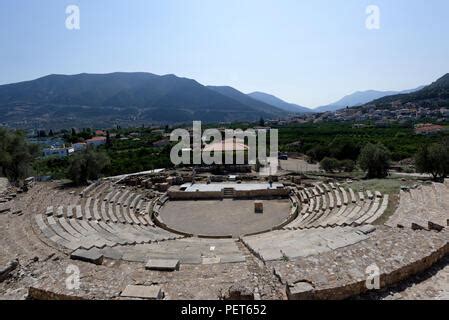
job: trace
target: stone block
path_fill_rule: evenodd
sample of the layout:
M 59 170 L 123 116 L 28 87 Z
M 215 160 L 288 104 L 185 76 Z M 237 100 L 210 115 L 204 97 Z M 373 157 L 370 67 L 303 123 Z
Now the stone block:
M 173 259 L 156 259 L 150 258 L 146 264 L 144 268 L 148 270 L 169 271 L 174 271 L 179 269 L 179 260 Z
M 256 213 L 263 213 L 263 202 L 258 200 L 254 202 L 255 212 Z
M 170 186 L 168 183 L 157 183 L 155 186 L 158 191 L 162 192 L 166 192 Z
M 46 211 L 46 215 L 48 216 L 52 216 L 53 214 L 54 209 L 51 205 L 50 207 L 47 207 Z
M 13 271 L 19 266 L 19 264 L 18 260 L 12 260 L 14 261 L 10 261 L 5 267 L 0 268 L 0 282 L 4 281 L 10 274 Z
M 358 227 L 358 231 L 359 231 L 363 234 L 369 234 L 375 231 L 376 229 L 377 228 L 372 225 L 364 225 L 360 227 Z
M 128 285 L 125 289 L 121 294 L 122 297 L 130 298 L 143 299 L 155 300 L 159 300 L 163 298 L 163 292 L 160 286 L 152 285 L 153 286 L 135 285 Z
M 202 257 L 202 264 L 204 265 L 217 264 L 221 262 L 221 258 L 219 257 Z
M 305 281 L 301 281 L 301 282 L 296 283 L 291 286 L 288 287 L 288 295 L 290 299 L 312 299 L 313 297 L 314 286 L 310 283 Z
M 95 264 L 100 266 L 103 262 L 104 256 L 102 253 L 95 249 L 91 250 L 78 249 L 71 254 L 70 258 L 74 260 L 78 260 Z
M 292 181 L 294 184 L 301 185 L 301 177 L 297 176 L 292 176 Z

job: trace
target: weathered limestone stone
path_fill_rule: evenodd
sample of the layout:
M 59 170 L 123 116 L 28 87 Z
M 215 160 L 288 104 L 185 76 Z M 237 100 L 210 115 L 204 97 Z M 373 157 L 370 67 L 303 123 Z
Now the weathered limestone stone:
M 103 263 L 104 255 L 97 250 L 90 250 L 78 249 L 71 254 L 70 258 L 74 260 L 78 260 L 91 263 L 98 265 L 100 265 Z
M 364 225 L 359 227 L 358 226 L 358 230 L 364 234 L 368 234 L 374 232 L 376 229 L 377 228 L 371 225 Z
M 445 227 L 437 223 L 430 221 L 428 221 L 428 226 L 429 230 L 442 231 L 444 228 Z
M 160 286 L 155 285 L 151 286 L 137 285 L 128 285 L 125 289 L 121 294 L 122 297 L 131 298 L 145 299 L 154 300 L 158 300 L 163 298 L 163 292 Z
M 10 208 L 8 207 L 6 208 L 0 208 L 0 214 L 6 213 L 10 211 Z
M 162 192 L 166 192 L 170 186 L 168 183 L 157 183 L 155 186 L 158 191 Z
M 254 293 L 248 286 L 241 284 L 237 283 L 239 284 L 234 284 L 230 287 L 228 291 L 223 297 L 224 300 L 254 300 Z
M 154 259 L 150 258 L 145 266 L 146 270 L 170 271 L 174 271 L 179 269 L 179 260 L 171 259 Z
M 311 299 L 313 296 L 314 286 L 310 283 L 306 281 L 301 281 L 296 283 L 288 288 L 288 295 L 299 296 L 303 299 Z
M 298 185 L 301 185 L 301 177 L 297 176 L 293 176 L 292 178 L 292 182 Z
M 118 249 L 120 248 L 114 248 L 106 247 L 101 250 L 102 254 L 103 252 L 104 257 L 109 259 L 118 260 L 122 259 L 123 255 L 123 253 Z
M 69 295 L 64 293 L 60 293 L 46 288 L 40 288 L 33 286 L 32 286 L 28 288 L 28 297 L 34 300 L 50 300 L 54 301 L 61 300 L 65 301 L 70 300 L 83 300 L 83 297 L 74 295 Z
M 51 207 L 47 207 L 46 211 L 46 215 L 49 216 L 53 215 L 54 208 L 52 207 L 54 206 L 49 206 Z
M 202 257 L 202 264 L 206 265 L 211 264 L 216 264 L 221 262 L 221 261 L 220 257 Z
M 256 200 L 254 203 L 255 209 L 255 213 L 263 213 L 263 202 L 259 200 Z
M 18 260 L 14 260 L 12 261 L 11 261 L 4 267 L 0 269 L 0 282 L 4 281 L 10 274 L 13 271 L 17 268 L 19 264 Z
M 63 217 L 63 212 L 64 208 L 63 206 L 59 206 L 56 211 L 56 217 L 59 218 Z

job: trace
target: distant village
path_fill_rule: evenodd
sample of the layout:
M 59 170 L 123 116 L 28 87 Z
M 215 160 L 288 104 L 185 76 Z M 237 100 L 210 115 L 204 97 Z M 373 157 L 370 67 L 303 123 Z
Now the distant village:
M 67 147 L 65 143 L 60 144 L 58 138 L 54 144 L 50 141 L 53 139 L 49 139 L 49 143 L 51 146 L 43 148 L 42 152 L 44 157 L 50 157 L 54 156 L 61 157 L 66 157 L 76 152 L 82 151 L 87 149 L 87 147 L 93 147 L 95 148 L 101 145 L 105 145 L 107 141 L 106 132 L 102 130 L 96 130 L 95 135 L 91 138 L 87 139 L 83 142 L 76 142 Z
M 270 130 L 271 127 L 285 126 L 298 124 L 330 122 L 348 122 L 353 123 L 353 127 L 362 128 L 372 125 L 379 127 L 386 127 L 392 124 L 407 124 L 414 123 L 415 133 L 424 135 L 435 134 L 449 129 L 445 124 L 449 121 L 449 108 L 442 108 L 438 109 L 415 106 L 412 102 L 404 105 L 393 105 L 387 109 L 381 109 L 373 105 L 360 108 L 346 108 L 335 111 L 331 111 L 322 113 L 308 113 L 292 116 L 288 118 L 265 121 L 266 127 L 254 126 L 253 128 L 262 128 Z M 52 138 L 50 133 L 46 140 L 41 138 L 36 139 L 41 131 L 45 137 L 48 133 L 44 130 L 29 130 L 28 135 L 31 141 L 37 142 L 45 146 L 42 150 L 42 157 L 66 157 L 77 152 L 82 151 L 89 147 L 95 148 L 106 144 L 108 139 L 115 139 L 115 133 L 111 133 L 101 130 L 96 130 L 92 131 L 92 137 L 81 142 L 77 142 L 70 144 L 66 143 L 58 137 Z M 161 136 L 161 139 L 153 143 L 153 147 L 163 147 L 169 144 L 169 135 L 163 127 L 157 126 L 153 126 L 151 132 Z M 138 139 L 140 133 L 136 132 L 132 132 L 119 138 L 123 140 L 130 139 Z
M 286 125 L 306 123 L 335 122 L 353 122 L 355 127 L 364 128 L 367 124 L 365 123 L 371 123 L 379 127 L 384 127 L 393 124 L 406 124 L 420 122 L 414 126 L 416 134 L 431 134 L 446 130 L 444 124 L 449 121 L 449 108 L 442 108 L 436 109 L 432 108 L 418 107 L 411 103 L 399 106 L 393 106 L 388 109 L 382 109 L 378 108 L 374 105 L 369 105 L 363 108 L 346 108 L 335 111 L 330 111 L 322 113 L 308 113 L 295 116 L 287 119 L 267 121 L 269 125 Z

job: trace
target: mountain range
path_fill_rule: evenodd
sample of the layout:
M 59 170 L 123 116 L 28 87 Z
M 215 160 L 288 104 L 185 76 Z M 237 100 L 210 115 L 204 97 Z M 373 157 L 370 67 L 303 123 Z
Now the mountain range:
M 401 94 L 406 94 L 418 91 L 425 86 L 421 86 L 415 89 L 400 91 L 378 91 L 374 90 L 358 91 L 352 94 L 348 95 L 337 101 L 328 105 L 322 106 L 313 110 L 316 112 L 321 112 L 334 111 L 348 107 L 362 106 L 373 101 L 387 96 L 391 96 Z
M 85 126 L 106 127 L 116 124 L 133 126 L 151 123 L 184 123 L 198 120 L 210 122 L 256 121 L 261 118 L 268 119 L 284 118 L 294 114 L 334 111 L 343 108 L 372 104 L 387 107 L 393 103 L 417 102 L 438 105 L 449 101 L 449 73 L 428 86 L 399 92 L 391 91 L 376 91 L 372 90 L 355 93 L 344 97 L 335 103 L 315 109 L 311 109 L 284 101 L 272 95 L 261 92 L 243 93 L 229 86 L 205 86 L 192 79 L 178 77 L 174 75 L 157 75 L 149 73 L 128 73 L 118 72 L 107 74 L 51 75 L 33 80 L 0 86 L 0 123 L 18 127 L 31 127 L 64 128 L 75 126 Z
M 392 104 L 401 105 L 408 103 L 414 103 L 419 105 L 426 106 L 432 108 L 449 107 L 449 72 L 431 84 L 422 88 L 422 89 L 410 93 L 393 95 L 374 100 L 370 104 L 376 105 L 382 107 L 388 107 Z
M 261 101 L 291 113 L 309 113 L 314 112 L 314 110 L 295 104 L 286 102 L 275 96 L 266 93 L 260 92 L 254 92 L 247 95 L 251 97 L 252 98 Z
M 252 98 L 230 87 L 206 87 L 194 80 L 170 75 L 161 76 L 149 73 L 112 73 L 106 74 L 50 75 L 35 80 L 0 86 L 0 123 L 43 123 L 41 124 L 72 122 L 84 123 L 94 125 L 126 122 L 133 124 L 154 122 L 161 123 L 189 122 L 193 120 L 201 120 L 207 122 L 254 121 L 261 118 L 270 119 L 284 117 L 288 115 L 286 111 Z

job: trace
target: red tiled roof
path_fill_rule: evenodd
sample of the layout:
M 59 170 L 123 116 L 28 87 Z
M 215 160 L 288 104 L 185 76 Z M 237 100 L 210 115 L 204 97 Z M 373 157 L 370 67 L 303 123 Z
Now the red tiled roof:
M 417 127 L 415 130 L 416 132 L 421 133 L 429 132 L 440 131 L 444 129 L 444 127 L 440 125 L 422 125 L 424 126 Z
M 90 139 L 85 140 L 87 141 L 86 142 L 101 141 L 105 141 L 106 139 L 106 137 L 94 137 Z

